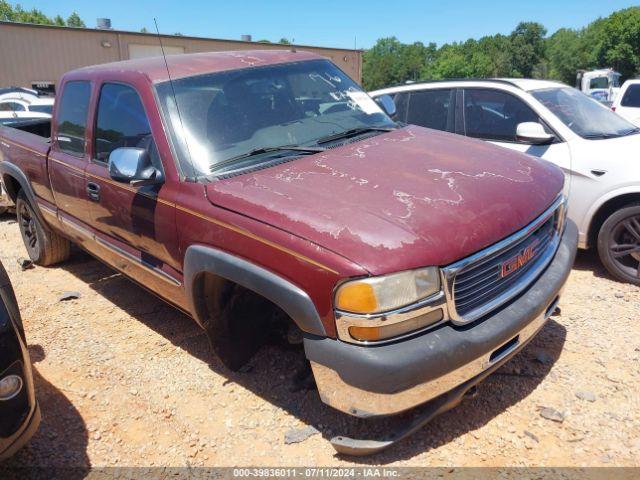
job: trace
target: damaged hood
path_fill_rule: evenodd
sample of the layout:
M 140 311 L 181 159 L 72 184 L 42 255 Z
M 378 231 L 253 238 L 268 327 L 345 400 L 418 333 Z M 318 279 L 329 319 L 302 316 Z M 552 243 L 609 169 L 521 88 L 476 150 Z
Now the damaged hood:
M 483 142 L 415 126 L 404 128 L 279 165 L 206 185 L 208 198 L 213 204 L 259 220 L 303 238 L 334 252 L 360 265 L 373 275 L 430 265 L 446 265 L 480 250 L 521 229 L 544 211 L 555 199 L 562 188 L 563 176 L 559 169 L 544 161 Z

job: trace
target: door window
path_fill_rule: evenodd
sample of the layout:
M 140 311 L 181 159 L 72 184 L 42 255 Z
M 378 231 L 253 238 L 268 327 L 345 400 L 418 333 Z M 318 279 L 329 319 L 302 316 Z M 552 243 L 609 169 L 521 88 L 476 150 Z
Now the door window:
M 407 122 L 412 124 L 443 131 L 452 130 L 453 121 L 450 117 L 450 107 L 452 102 L 452 89 L 438 89 L 436 90 L 427 90 L 411 92 L 407 118 Z
M 90 83 L 85 81 L 74 81 L 66 83 L 64 87 L 57 120 L 58 124 L 57 141 L 58 148 L 63 152 L 76 156 L 82 157 L 85 152 L 85 134 L 88 108 L 89 104 L 91 89 Z
M 404 122 L 406 122 L 407 114 L 409 99 L 409 92 L 400 92 L 393 95 L 393 99 L 396 106 L 396 114 L 393 120 Z
M 525 122 L 539 122 L 539 116 L 521 100 L 512 94 L 495 90 L 485 89 L 465 89 L 464 94 L 464 112 L 465 132 L 467 136 L 489 140 L 516 142 L 516 132 L 518 124 Z
M 640 108 L 640 84 L 632 84 L 627 89 L 624 96 L 621 101 L 621 106 L 624 107 Z
M 0 103 L 0 111 L 25 111 L 26 109 L 22 104 L 15 102 L 2 102 L 4 103 Z
M 97 113 L 95 141 L 95 158 L 101 162 L 107 162 L 111 152 L 117 148 L 126 147 L 134 147 L 147 149 L 153 159 L 157 155 L 153 141 L 150 125 L 138 93 L 130 86 L 112 83 L 105 83 L 101 89 Z

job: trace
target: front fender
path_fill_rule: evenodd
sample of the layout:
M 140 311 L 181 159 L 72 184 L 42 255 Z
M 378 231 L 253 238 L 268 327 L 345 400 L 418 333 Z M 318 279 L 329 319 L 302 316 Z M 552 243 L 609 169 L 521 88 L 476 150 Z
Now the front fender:
M 185 255 L 184 268 L 184 279 L 185 291 L 191 312 L 197 322 L 204 327 L 206 320 L 203 294 L 194 288 L 199 276 L 204 273 L 209 273 L 230 281 L 255 292 L 277 305 L 294 321 L 303 332 L 323 337 L 327 335 L 323 324 L 313 302 L 306 292 L 287 280 L 269 271 L 246 260 L 212 247 L 200 245 L 189 246 Z

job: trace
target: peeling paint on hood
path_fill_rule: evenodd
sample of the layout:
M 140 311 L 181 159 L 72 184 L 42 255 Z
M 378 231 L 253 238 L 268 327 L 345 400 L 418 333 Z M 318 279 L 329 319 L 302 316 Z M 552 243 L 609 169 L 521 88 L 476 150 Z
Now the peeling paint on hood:
M 563 176 L 560 170 L 544 161 L 483 142 L 410 125 L 404 128 L 269 168 L 212 183 L 206 186 L 208 198 L 214 204 L 280 228 L 348 258 L 375 275 L 430 265 L 446 265 L 484 248 L 517 231 L 533 220 L 552 203 L 562 188 Z

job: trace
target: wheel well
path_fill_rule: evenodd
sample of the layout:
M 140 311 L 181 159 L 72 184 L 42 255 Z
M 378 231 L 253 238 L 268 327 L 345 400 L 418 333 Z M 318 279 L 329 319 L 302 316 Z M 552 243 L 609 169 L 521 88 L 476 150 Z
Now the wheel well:
M 631 193 L 612 198 L 607 201 L 601 206 L 594 215 L 590 224 L 588 236 L 588 246 L 596 245 L 598 235 L 601 227 L 608 217 L 616 211 L 630 204 L 640 202 L 640 193 Z
M 10 175 L 4 175 L 2 179 L 5 189 L 10 199 L 15 203 L 17 198 L 18 193 L 21 188 L 20 184 L 15 178 Z
M 209 272 L 203 272 L 195 277 L 193 288 L 195 308 L 215 352 L 227 367 L 235 370 L 241 367 L 265 344 L 277 342 L 286 337 L 289 330 L 297 327 L 288 315 L 274 303 L 259 294 L 236 283 Z

